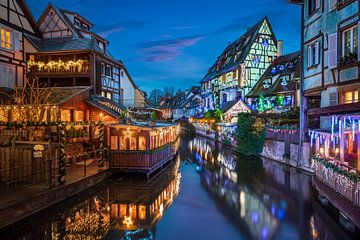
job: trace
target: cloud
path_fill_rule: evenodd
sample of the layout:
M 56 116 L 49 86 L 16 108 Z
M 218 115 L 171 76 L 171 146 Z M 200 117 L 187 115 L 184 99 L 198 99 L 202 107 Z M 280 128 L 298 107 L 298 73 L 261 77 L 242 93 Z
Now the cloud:
M 105 37 L 115 33 L 121 32 L 127 29 L 132 29 L 141 28 L 146 26 L 150 24 L 149 23 L 144 21 L 137 21 L 131 20 L 129 21 L 124 21 L 116 23 L 107 23 L 102 25 L 96 26 L 95 27 L 97 32 L 99 32 L 99 34 Z
M 185 48 L 196 45 L 204 36 L 190 36 L 192 37 L 187 37 L 169 40 L 164 40 L 147 42 L 137 45 L 136 47 L 138 51 L 142 56 L 142 61 L 153 62 L 168 61 L 174 59 L 181 54 L 182 50 Z

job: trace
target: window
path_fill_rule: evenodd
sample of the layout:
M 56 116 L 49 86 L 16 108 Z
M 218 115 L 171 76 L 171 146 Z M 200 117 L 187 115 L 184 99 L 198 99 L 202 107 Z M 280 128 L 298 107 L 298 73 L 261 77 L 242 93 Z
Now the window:
M 0 76 L 1 80 L 0 83 L 0 87 L 13 88 L 14 88 L 16 80 L 16 71 L 15 66 L 8 65 L 6 64 L 1 64 L 0 62 Z
M 355 54 L 357 57 L 358 51 L 358 26 L 355 26 L 351 28 L 344 31 L 343 30 L 342 37 L 342 57 L 349 56 L 353 54 Z
M 317 41 L 308 46 L 308 67 L 311 67 L 319 64 L 319 42 Z
M 359 102 L 358 93 L 358 89 L 355 90 L 347 91 L 343 93 L 343 104 L 355 103 Z
M 112 94 L 108 92 L 107 91 L 106 96 L 107 98 L 111 100 L 112 100 Z
M 107 65 L 106 64 L 105 71 L 105 76 L 110 77 L 111 77 L 111 66 Z
M 117 150 L 119 149 L 118 144 L 118 136 L 111 136 L 111 150 Z
M 1 26 L 1 48 L 6 48 L 4 49 L 12 50 L 13 48 L 13 32 L 11 30 L 7 29 L 6 28 Z
M 74 114 L 74 119 L 76 122 L 80 122 L 85 120 L 85 118 L 84 111 L 75 111 Z
M 101 63 L 101 74 L 104 75 L 105 75 L 105 67 L 104 63 Z
M 320 7 L 320 0 L 307 0 L 309 1 L 308 8 L 309 15 L 311 15 L 315 13 Z

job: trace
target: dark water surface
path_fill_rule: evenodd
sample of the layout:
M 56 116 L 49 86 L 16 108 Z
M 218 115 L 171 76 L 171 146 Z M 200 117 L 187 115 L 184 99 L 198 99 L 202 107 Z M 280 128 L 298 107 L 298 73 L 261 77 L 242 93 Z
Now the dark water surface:
M 335 214 L 317 202 L 311 183 L 311 177 L 296 170 L 269 160 L 239 158 L 229 150 L 215 145 L 212 141 L 201 138 L 189 139 L 184 137 L 181 141 L 179 155 L 168 167 L 149 181 L 140 176 L 120 175 L 101 184 L 86 192 L 0 231 L 0 239 L 162 239 L 166 240 L 189 239 L 219 239 L 223 240 L 244 239 L 347 239 L 358 237 L 346 232 L 339 224 Z

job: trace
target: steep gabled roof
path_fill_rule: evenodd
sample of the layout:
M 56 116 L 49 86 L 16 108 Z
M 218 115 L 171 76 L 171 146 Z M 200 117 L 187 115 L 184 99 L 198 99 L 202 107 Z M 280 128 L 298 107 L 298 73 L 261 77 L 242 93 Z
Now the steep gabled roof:
M 75 36 L 79 38 L 82 37 L 80 33 L 73 24 L 64 13 L 64 12 L 54 5 L 55 4 L 49 3 L 46 8 L 43 12 L 39 18 L 37 22 L 38 27 L 40 27 L 40 25 L 45 19 L 47 15 L 47 13 L 51 10 L 49 9 L 53 9 L 59 17 L 66 25 L 71 31 Z
M 235 70 L 240 64 L 244 62 L 250 50 L 252 45 L 255 41 L 260 30 L 262 25 L 265 23 L 267 23 L 272 34 L 274 42 L 277 42 L 269 21 L 267 17 L 265 17 L 254 25 L 254 26 L 248 29 L 242 36 L 232 43 L 228 45 L 222 53 L 217 59 L 217 60 L 211 67 L 208 72 L 202 80 L 201 83 L 206 82 L 214 78 L 219 76 L 224 73 Z
M 295 91 L 298 83 L 294 79 L 299 79 L 300 69 L 300 52 L 295 52 L 283 56 L 277 57 L 264 73 L 256 84 L 246 97 L 257 97 L 261 95 L 267 96 L 271 96 L 292 91 Z M 288 75 L 292 75 L 290 74 L 294 74 L 292 78 L 289 80 L 289 84 L 285 86 L 281 85 L 281 76 Z M 277 78 L 271 84 L 268 88 L 264 88 L 264 82 L 275 78 Z

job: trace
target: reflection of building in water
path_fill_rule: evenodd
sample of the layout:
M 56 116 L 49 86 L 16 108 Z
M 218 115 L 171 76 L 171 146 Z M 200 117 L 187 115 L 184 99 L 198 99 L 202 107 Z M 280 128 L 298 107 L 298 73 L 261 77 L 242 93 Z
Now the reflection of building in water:
M 56 240 L 89 239 L 151 239 L 155 234 L 155 225 L 161 218 L 178 194 L 181 176 L 179 172 L 179 166 L 180 162 L 178 158 L 160 173 L 149 180 L 142 179 L 132 176 L 126 176 L 120 179 L 110 180 L 98 186 L 88 194 L 80 194 L 76 198 L 67 200 L 64 205 L 60 205 L 47 210 L 40 222 L 31 221 L 26 224 L 21 223 L 6 230 L 5 233 L 1 232 L 0 236 L 9 236 L 8 239 L 49 239 Z M 17 232 L 12 229 L 21 229 Z
M 113 185 L 110 189 L 111 226 L 110 227 L 111 231 L 110 235 L 114 235 L 124 237 L 127 239 L 141 239 L 154 237 L 155 231 L 155 225 L 162 217 L 165 211 L 172 203 L 175 197 L 178 195 L 181 175 L 178 171 L 179 162 L 178 160 L 175 164 L 158 176 L 148 182 L 142 182 L 130 180 Z
M 285 237 L 286 231 L 291 231 L 292 234 L 301 238 L 306 238 L 310 232 L 310 220 L 308 216 L 305 216 L 306 209 L 310 209 L 309 204 L 311 200 L 311 189 L 310 178 L 287 169 L 275 162 L 258 159 L 237 159 L 236 155 L 222 148 L 216 148 L 216 145 L 205 139 L 197 138 L 189 142 L 188 148 L 194 153 L 190 157 L 199 165 L 198 170 L 200 171 L 202 182 L 206 189 L 220 199 L 222 203 L 221 206 L 229 210 L 237 220 L 236 222 L 254 239 L 270 239 L 276 237 Z M 304 232 L 298 231 L 296 225 L 300 225 Z M 295 219 L 303 219 L 298 221 Z

